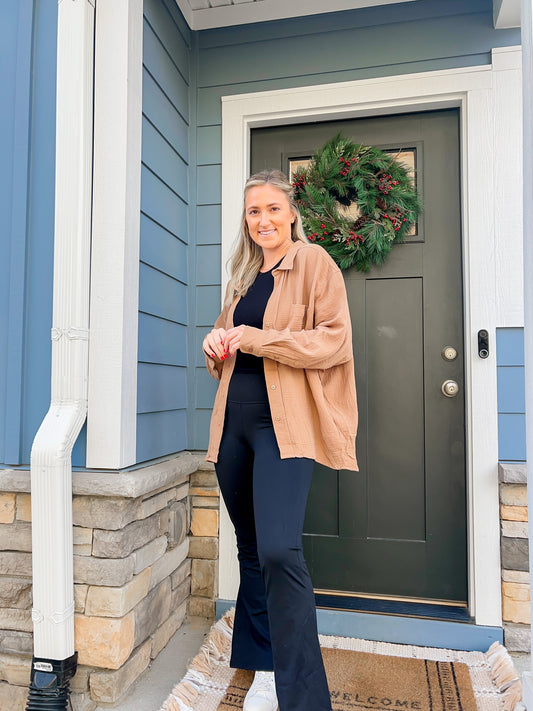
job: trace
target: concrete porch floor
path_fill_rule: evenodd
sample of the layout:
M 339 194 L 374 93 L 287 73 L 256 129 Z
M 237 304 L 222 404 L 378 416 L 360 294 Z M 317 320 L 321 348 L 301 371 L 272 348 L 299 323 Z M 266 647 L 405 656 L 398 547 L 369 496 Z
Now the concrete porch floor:
M 169 642 L 129 691 L 117 705 L 104 705 L 97 707 L 96 711 L 103 711 L 112 708 L 116 711 L 158 711 L 176 683 L 184 676 L 189 663 L 199 650 L 204 639 L 215 619 L 206 618 L 189 616 L 177 631 Z
M 105 711 L 112 708 L 116 711 L 158 711 L 160 707 L 171 691 L 173 687 L 183 676 L 190 661 L 198 651 L 214 620 L 192 616 L 187 618 L 183 624 L 159 655 L 133 686 L 129 692 L 117 706 L 103 705 L 98 707 L 95 711 Z M 531 670 L 531 658 L 529 654 L 521 653 L 510 653 L 516 669 L 519 674 Z

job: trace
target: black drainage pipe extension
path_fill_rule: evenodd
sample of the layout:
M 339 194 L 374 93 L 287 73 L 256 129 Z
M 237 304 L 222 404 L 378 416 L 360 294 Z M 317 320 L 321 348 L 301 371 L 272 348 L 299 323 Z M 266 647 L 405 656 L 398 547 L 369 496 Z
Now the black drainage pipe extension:
M 70 698 L 70 680 L 75 674 L 77 667 L 77 651 L 72 656 L 64 660 L 55 660 L 32 657 L 31 679 L 27 703 L 25 711 L 66 711 Z

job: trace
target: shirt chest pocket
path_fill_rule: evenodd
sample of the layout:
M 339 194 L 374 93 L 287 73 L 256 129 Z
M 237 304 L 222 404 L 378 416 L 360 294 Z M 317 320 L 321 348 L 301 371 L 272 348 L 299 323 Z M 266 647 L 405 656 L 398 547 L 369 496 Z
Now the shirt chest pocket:
M 307 305 L 303 304 L 292 304 L 288 324 L 288 329 L 291 331 L 297 331 L 301 330 L 305 327 L 306 313 L 307 309 Z

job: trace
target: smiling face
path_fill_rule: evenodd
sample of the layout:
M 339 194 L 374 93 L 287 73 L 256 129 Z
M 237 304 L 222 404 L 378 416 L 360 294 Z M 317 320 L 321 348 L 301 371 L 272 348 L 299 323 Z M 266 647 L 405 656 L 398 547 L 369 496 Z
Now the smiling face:
M 251 239 L 262 248 L 265 265 L 271 266 L 281 259 L 288 250 L 292 242 L 291 233 L 291 226 L 295 219 L 288 200 L 283 191 L 268 184 L 253 187 L 248 190 L 245 197 L 245 219 Z

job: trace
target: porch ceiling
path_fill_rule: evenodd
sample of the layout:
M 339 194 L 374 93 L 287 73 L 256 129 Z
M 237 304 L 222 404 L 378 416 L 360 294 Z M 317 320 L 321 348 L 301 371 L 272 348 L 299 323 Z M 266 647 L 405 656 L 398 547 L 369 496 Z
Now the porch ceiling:
M 413 2 L 422 0 L 289 0 L 223 0 L 176 0 L 177 4 L 182 12 L 191 29 L 198 30 L 220 27 L 319 14 L 374 6 L 395 4 L 401 2 Z
M 198 30 L 310 15 L 375 6 L 382 6 L 405 2 L 419 2 L 424 0 L 255 0 L 175 0 L 191 29 Z M 493 0 L 494 28 L 520 27 L 520 0 Z

